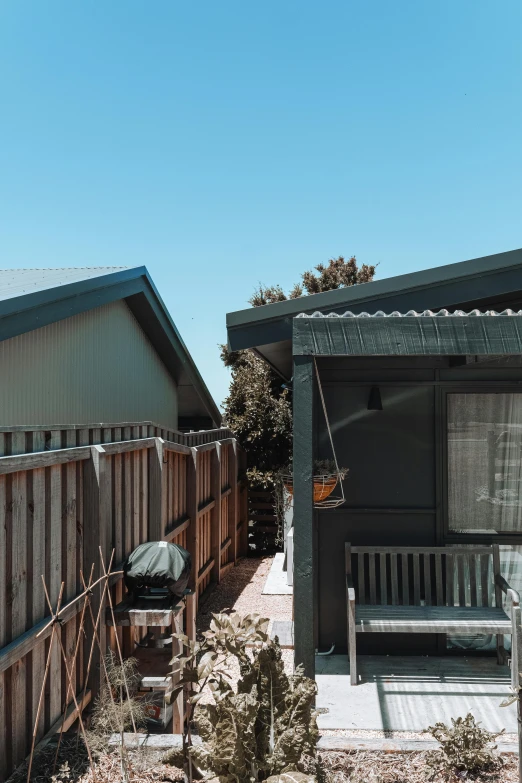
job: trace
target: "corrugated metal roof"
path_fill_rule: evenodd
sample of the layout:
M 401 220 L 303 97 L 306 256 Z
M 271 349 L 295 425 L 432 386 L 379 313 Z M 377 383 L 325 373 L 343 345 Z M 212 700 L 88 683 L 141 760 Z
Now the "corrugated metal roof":
M 102 267 L 27 269 L 0 269 L 0 300 L 5 300 L 15 297 L 48 289 L 55 288 L 59 286 L 94 278 L 130 268 L 121 266 L 106 266 Z
M 324 313 L 317 311 L 312 314 L 300 313 L 295 317 L 299 318 L 390 318 L 394 317 L 398 318 L 413 317 L 417 318 L 424 317 L 467 317 L 506 316 L 518 316 L 522 315 L 522 310 L 516 311 L 509 309 L 499 312 L 492 310 L 482 311 L 475 309 L 469 312 L 458 310 L 451 312 L 445 309 L 442 309 L 436 312 L 430 310 L 426 310 L 419 312 L 413 310 L 403 313 L 396 311 L 389 313 L 378 311 L 372 314 L 365 312 L 355 314 L 351 311 L 347 311 L 343 314 L 333 313 Z

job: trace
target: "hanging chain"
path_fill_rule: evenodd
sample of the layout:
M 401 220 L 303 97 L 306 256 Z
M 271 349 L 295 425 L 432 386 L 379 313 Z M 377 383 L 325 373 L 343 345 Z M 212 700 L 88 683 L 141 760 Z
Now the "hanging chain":
M 328 433 L 332 451 L 335 464 L 338 481 L 341 485 L 342 503 L 345 499 L 343 484 L 341 477 L 337 459 L 331 430 L 326 407 L 321 381 L 315 356 L 314 355 L 313 359 L 317 380 L 323 411 Z

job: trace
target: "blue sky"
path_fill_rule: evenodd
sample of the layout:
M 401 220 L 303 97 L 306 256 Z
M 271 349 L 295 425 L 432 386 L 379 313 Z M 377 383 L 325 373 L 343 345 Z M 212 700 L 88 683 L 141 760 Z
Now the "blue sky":
M 1 0 L 0 7 L 0 260 L 2 267 L 146 265 L 218 403 L 226 393 L 229 375 L 220 365 L 217 344 L 225 339 L 225 312 L 243 308 L 257 282 L 290 287 L 306 269 L 333 256 L 355 254 L 360 262 L 377 263 L 379 278 L 522 247 L 522 5 L 519 0 L 349 0 L 313 2 L 178 2 L 174 0 L 82 0 Z

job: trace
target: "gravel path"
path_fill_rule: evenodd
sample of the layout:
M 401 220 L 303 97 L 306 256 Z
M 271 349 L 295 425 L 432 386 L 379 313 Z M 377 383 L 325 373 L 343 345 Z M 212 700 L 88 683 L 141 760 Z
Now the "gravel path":
M 233 609 L 241 614 L 256 613 L 273 620 L 291 620 L 292 606 L 292 595 L 263 595 L 262 591 L 273 561 L 269 556 L 263 558 L 243 558 L 236 567 L 230 570 L 219 585 L 215 587 L 208 597 L 201 602 L 197 620 L 197 631 L 201 632 L 207 629 L 211 619 L 211 614 L 228 609 Z
M 270 620 L 269 634 L 274 620 L 290 620 L 292 616 L 292 595 L 263 595 L 262 591 L 273 561 L 271 557 L 242 559 L 236 567 L 231 569 L 224 578 L 200 604 L 197 619 L 197 633 L 207 630 L 213 614 L 229 609 L 234 610 L 243 615 L 256 613 Z M 285 670 L 290 674 L 293 670 L 293 650 L 283 649 L 282 654 Z M 232 666 L 229 671 L 233 681 L 237 681 L 239 674 L 239 667 Z

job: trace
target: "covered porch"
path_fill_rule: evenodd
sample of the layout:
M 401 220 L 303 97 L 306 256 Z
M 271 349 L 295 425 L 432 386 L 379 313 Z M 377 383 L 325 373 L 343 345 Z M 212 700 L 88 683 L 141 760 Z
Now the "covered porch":
M 521 496 L 522 398 L 519 385 L 522 344 L 522 313 L 509 310 L 466 313 L 455 311 L 331 315 L 301 315 L 293 320 L 295 615 L 295 658 L 312 677 L 317 666 L 316 650 L 326 651 L 334 644 L 341 655 L 348 648 L 347 633 L 357 622 L 357 603 L 370 605 L 384 617 L 410 613 L 431 617 L 468 614 L 499 611 L 507 623 L 517 609 L 522 573 L 519 547 L 522 543 Z M 382 656 L 422 656 L 431 663 L 413 692 L 425 704 L 451 694 L 456 681 L 462 679 L 462 691 L 490 693 L 491 702 L 485 711 L 495 714 L 493 702 L 504 687 L 509 691 L 509 671 L 488 658 L 498 648 L 501 664 L 517 656 L 516 644 L 503 646 L 502 631 L 449 623 L 446 631 L 439 621 L 423 620 L 420 627 L 400 627 L 358 628 L 369 632 L 357 636 L 357 653 L 366 668 L 366 679 L 350 692 L 350 703 L 360 699 L 362 707 L 379 702 L 385 683 L 408 682 L 407 666 L 399 677 Z M 314 461 L 329 457 L 333 439 L 339 464 L 351 470 L 344 486 L 345 501 L 336 509 L 317 507 L 312 500 Z M 347 542 L 375 555 L 359 554 L 348 593 L 344 549 Z M 468 672 L 476 655 L 485 654 L 480 671 L 485 691 Z M 478 562 L 495 543 L 497 565 Z M 474 546 L 481 553 L 475 565 L 468 559 L 467 548 Z M 409 551 L 401 569 L 392 553 Z M 428 580 L 429 570 L 437 571 L 437 590 Z M 333 686 L 339 700 L 344 679 Z M 343 676 L 343 665 L 337 675 L 318 672 L 318 677 Z M 519 613 L 513 626 L 521 627 Z M 414 682 L 418 668 L 411 666 Z M 354 693 L 366 689 L 367 697 Z

